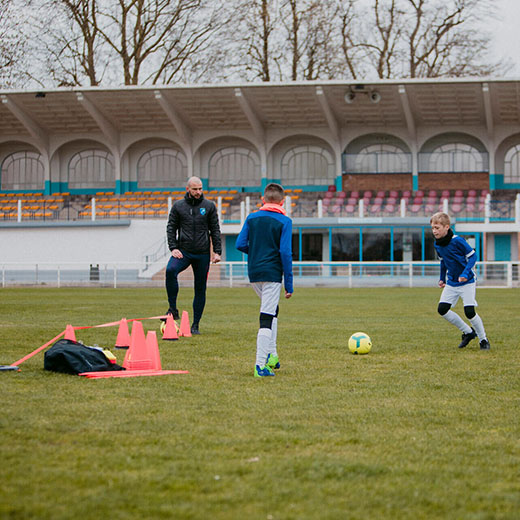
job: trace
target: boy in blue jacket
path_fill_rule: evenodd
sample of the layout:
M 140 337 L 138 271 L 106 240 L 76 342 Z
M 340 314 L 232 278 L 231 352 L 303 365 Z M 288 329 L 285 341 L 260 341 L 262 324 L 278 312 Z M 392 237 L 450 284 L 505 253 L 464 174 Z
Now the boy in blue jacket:
M 487 338 L 482 320 L 475 310 L 477 303 L 475 298 L 476 292 L 476 278 L 474 268 L 476 261 L 475 250 L 461 237 L 454 234 L 450 227 L 450 218 L 446 213 L 438 212 L 431 217 L 430 222 L 435 241 L 434 246 L 440 259 L 440 280 L 438 284 L 443 289 L 438 307 L 438 313 L 449 322 L 456 326 L 462 333 L 462 340 L 458 348 L 465 348 L 469 342 L 478 336 L 481 350 L 490 350 L 490 344 Z M 472 327 L 465 323 L 460 316 L 451 310 L 451 306 L 456 304 L 460 297 L 463 301 L 465 315 L 471 323 Z
M 269 183 L 264 190 L 263 205 L 257 212 L 248 215 L 236 242 L 237 249 L 248 255 L 248 275 L 253 288 L 261 300 L 260 313 L 260 322 L 257 338 L 257 348 L 254 377 L 274 376 L 274 369 L 280 368 L 276 342 L 277 338 L 278 306 L 283 278 L 286 298 L 291 298 L 293 291 L 292 255 L 292 222 L 283 208 L 284 190 L 280 184 Z

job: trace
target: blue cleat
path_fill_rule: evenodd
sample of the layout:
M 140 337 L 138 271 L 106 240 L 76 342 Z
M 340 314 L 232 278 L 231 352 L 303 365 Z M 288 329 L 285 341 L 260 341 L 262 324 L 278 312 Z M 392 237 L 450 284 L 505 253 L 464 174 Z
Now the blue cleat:
M 254 373 L 254 377 L 262 377 L 275 376 L 275 374 L 272 369 L 268 366 L 267 365 L 260 367 L 259 365 L 255 365 Z

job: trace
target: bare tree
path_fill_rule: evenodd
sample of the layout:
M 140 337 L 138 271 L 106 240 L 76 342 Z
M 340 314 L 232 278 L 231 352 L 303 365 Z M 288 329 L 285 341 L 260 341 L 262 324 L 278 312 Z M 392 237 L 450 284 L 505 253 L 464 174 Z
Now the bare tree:
M 133 85 L 150 82 L 155 84 L 159 81 L 169 83 L 173 81 L 190 56 L 199 52 L 207 46 L 216 25 L 216 9 L 202 0 L 118 0 L 116 7 L 106 11 L 102 14 L 108 21 L 107 28 L 101 31 L 106 42 L 122 61 L 123 69 L 124 83 Z M 145 75 L 141 77 L 143 70 Z
M 339 12 L 338 12 L 341 58 L 339 69 L 339 77 L 349 76 L 356 80 L 358 76 L 358 43 L 354 34 L 354 29 L 356 17 L 354 0 L 350 0 L 347 2 L 339 2 Z M 344 69 L 346 67 L 348 74 L 345 74 Z
M 484 61 L 481 59 L 485 53 L 490 41 L 490 35 L 480 31 L 475 31 L 472 22 L 477 20 L 484 4 L 491 10 L 491 5 L 487 2 L 480 0 L 457 0 L 452 3 L 438 2 L 433 5 L 425 0 L 407 0 L 408 7 L 411 8 L 409 29 L 405 32 L 408 45 L 409 73 L 410 77 L 460 76 L 465 74 L 478 73 L 494 69 L 493 65 L 483 66 Z
M 19 61 L 22 57 L 25 45 L 25 40 L 22 33 L 20 35 L 20 28 L 23 23 L 23 21 L 19 15 L 16 4 L 9 0 L 0 0 L 0 86 L 5 87 L 10 87 L 16 84 L 17 79 L 25 75 L 22 69 L 17 67 Z
M 490 12 L 491 4 L 486 0 L 372 0 L 371 8 L 374 31 L 366 30 L 368 37 L 362 38 L 357 45 L 365 49 L 370 63 L 379 78 L 406 77 L 424 77 L 457 76 L 468 74 L 482 74 L 496 69 L 498 64 L 487 61 L 486 53 L 491 37 L 484 29 L 478 27 L 478 23 L 482 18 L 484 12 Z
M 234 5 L 234 14 L 229 29 L 231 33 L 235 35 L 235 40 L 230 42 L 230 46 L 234 49 L 234 56 L 231 60 L 239 75 L 245 79 L 259 79 L 266 82 L 280 76 L 280 61 L 281 57 L 278 32 L 280 24 L 278 2 L 271 0 L 238 0 Z

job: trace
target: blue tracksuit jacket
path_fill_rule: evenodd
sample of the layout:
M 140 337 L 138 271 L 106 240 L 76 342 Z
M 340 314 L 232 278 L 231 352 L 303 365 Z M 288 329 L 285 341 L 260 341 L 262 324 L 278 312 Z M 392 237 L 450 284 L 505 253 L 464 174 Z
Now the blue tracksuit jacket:
M 236 242 L 237 249 L 248 255 L 248 273 L 250 282 L 281 282 L 283 277 L 285 290 L 293 294 L 292 251 L 292 222 L 290 218 L 280 213 L 266 210 L 260 210 L 247 216 Z
M 445 246 L 441 246 L 436 243 L 433 243 L 441 262 L 440 269 L 440 279 L 448 285 L 456 287 L 464 285 L 468 283 L 474 283 L 476 279 L 474 269 L 476 258 L 475 250 L 469 245 L 465 239 L 457 235 L 453 235 L 449 243 Z M 460 276 L 467 278 L 467 282 L 458 282 Z

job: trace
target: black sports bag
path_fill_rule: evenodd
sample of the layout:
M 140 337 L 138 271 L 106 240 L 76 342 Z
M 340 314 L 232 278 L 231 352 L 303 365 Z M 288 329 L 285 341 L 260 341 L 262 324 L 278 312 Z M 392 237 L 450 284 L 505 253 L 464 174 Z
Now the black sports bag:
M 86 346 L 80 343 L 70 340 L 64 339 L 60 339 L 44 354 L 44 369 L 52 371 L 75 375 L 86 372 L 111 371 L 125 370 L 124 368 L 116 364 L 111 363 L 102 351 L 96 348 Z

